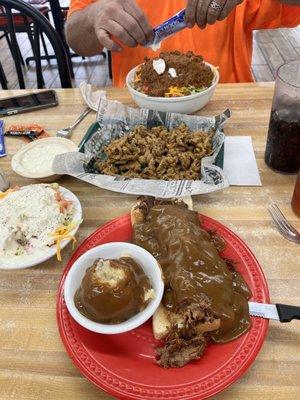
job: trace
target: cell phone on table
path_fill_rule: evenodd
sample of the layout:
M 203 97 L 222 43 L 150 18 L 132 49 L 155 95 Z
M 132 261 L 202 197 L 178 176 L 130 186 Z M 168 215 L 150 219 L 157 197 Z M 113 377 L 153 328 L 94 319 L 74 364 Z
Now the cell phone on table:
M 29 94 L 16 96 L 0 99 L 0 116 L 7 116 L 41 109 L 51 107 L 58 105 L 58 101 L 56 93 L 54 90 L 46 90 L 39 92 L 34 92 Z

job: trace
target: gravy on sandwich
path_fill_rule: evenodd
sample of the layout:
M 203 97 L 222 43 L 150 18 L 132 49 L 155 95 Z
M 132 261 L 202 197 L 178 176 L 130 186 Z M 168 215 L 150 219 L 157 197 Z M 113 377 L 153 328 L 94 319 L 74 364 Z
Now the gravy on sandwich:
M 121 257 L 120 259 L 114 260 L 108 260 L 98 259 L 94 263 L 86 272 L 81 284 L 75 294 L 74 300 L 77 308 L 84 316 L 95 322 L 110 324 L 114 324 L 124 322 L 144 309 L 152 298 L 154 294 L 149 279 L 145 274 L 141 266 L 134 261 L 131 257 Z
M 175 205 L 163 203 L 144 208 L 144 222 L 134 224 L 134 242 L 149 251 L 158 261 L 162 268 L 165 284 L 165 290 L 162 303 L 166 310 L 183 315 L 186 321 L 184 335 L 185 339 L 187 335 L 186 328 L 195 327 L 196 322 L 207 322 L 211 323 L 218 320 L 217 328 L 205 334 L 215 343 L 225 343 L 238 337 L 250 329 L 251 323 L 248 308 L 248 300 L 251 296 L 251 292 L 243 278 L 230 264 L 220 257 L 219 252 L 224 249 L 224 245 L 218 236 L 207 232 L 200 227 L 198 213 L 188 209 L 183 201 Z M 163 366 L 175 366 L 167 364 Z M 199 358 L 200 354 L 195 358 Z

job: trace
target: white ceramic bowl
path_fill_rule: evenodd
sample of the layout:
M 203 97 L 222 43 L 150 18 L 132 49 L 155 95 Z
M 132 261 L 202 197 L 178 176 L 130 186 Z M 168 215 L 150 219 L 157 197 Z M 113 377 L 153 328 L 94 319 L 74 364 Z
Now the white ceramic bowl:
M 12 169 L 18 174 L 23 177 L 34 179 L 44 182 L 53 182 L 59 179 L 61 176 L 54 173 L 52 169 L 52 162 L 54 159 L 55 155 L 49 156 L 47 158 L 47 164 L 43 163 L 43 161 L 36 156 L 42 151 L 48 151 L 53 146 L 59 146 L 61 150 L 59 154 L 70 152 L 78 151 L 78 148 L 75 143 L 68 139 L 60 137 L 49 137 L 34 141 L 22 147 L 13 157 L 11 163 Z M 31 159 L 32 153 L 34 150 L 35 157 Z M 30 160 L 30 164 L 28 166 L 28 159 Z M 49 164 L 47 168 L 44 167 Z
M 134 89 L 132 84 L 135 76 L 136 71 L 140 65 L 132 69 L 127 75 L 126 80 L 126 84 L 131 95 L 136 104 L 142 108 L 145 108 L 165 112 L 180 113 L 189 114 L 197 111 L 204 107 L 209 102 L 213 95 L 217 84 L 219 80 L 219 72 L 214 66 L 206 62 L 204 63 L 212 69 L 214 74 L 214 78 L 211 86 L 204 91 L 186 96 L 169 98 L 165 97 L 155 97 L 144 94 Z
M 161 270 L 155 258 L 147 251 L 140 247 L 130 243 L 120 242 L 113 242 L 98 246 L 88 251 L 78 258 L 69 271 L 66 278 L 64 288 L 64 295 L 67 308 L 74 319 L 85 328 L 96 333 L 109 334 L 117 334 L 129 331 L 141 325 L 149 319 L 154 313 L 160 304 L 164 290 L 164 286 L 162 278 Z M 155 293 L 154 297 L 149 303 L 145 309 L 128 320 L 118 324 L 103 324 L 92 321 L 80 313 L 76 307 L 74 301 L 74 296 L 81 283 L 86 271 L 94 262 L 97 258 L 112 259 L 116 259 L 124 256 L 131 256 L 143 269 L 145 273 L 149 278 Z

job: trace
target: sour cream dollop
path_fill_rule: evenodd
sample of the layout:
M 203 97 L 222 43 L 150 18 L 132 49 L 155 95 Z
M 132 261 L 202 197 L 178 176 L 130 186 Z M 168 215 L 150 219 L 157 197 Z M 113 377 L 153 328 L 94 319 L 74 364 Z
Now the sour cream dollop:
M 176 78 L 177 76 L 176 70 L 174 68 L 170 68 L 168 69 L 168 73 L 172 78 Z
M 154 69 L 157 73 L 159 75 L 163 74 L 166 68 L 166 64 L 164 60 L 160 58 L 158 59 L 154 59 L 153 62 L 153 67 Z

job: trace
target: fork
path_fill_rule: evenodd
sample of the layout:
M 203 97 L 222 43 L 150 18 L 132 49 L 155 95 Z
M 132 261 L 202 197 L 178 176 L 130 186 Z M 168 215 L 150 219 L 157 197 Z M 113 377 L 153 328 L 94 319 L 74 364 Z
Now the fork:
M 84 119 L 86 115 L 92 111 L 92 109 L 88 107 L 85 110 L 76 120 L 76 121 L 67 128 L 62 129 L 58 131 L 56 136 L 66 138 L 68 138 L 71 134 L 74 128 Z
M 300 234 L 287 220 L 278 207 L 275 203 L 271 203 L 268 208 L 268 210 L 277 229 L 281 234 L 284 237 L 288 240 L 298 243 L 300 243 Z

